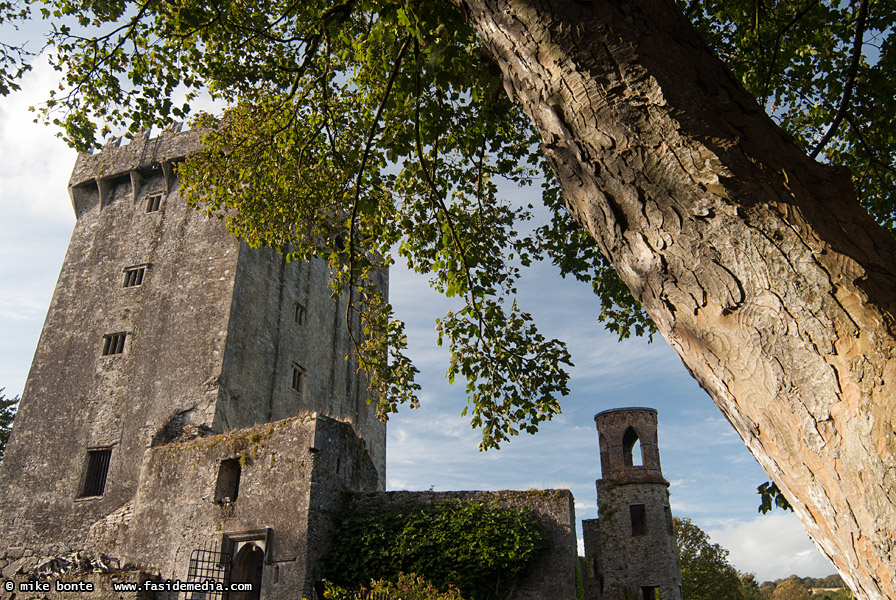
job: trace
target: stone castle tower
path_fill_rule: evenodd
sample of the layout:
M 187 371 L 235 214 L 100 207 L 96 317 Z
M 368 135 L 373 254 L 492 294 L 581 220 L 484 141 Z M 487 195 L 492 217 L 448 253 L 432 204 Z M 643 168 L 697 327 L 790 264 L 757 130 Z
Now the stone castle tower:
M 265 584 L 268 597 L 278 597 L 268 586 L 287 581 L 293 590 L 306 588 L 318 549 L 309 549 L 308 535 L 323 522 L 303 513 L 310 507 L 329 507 L 325 491 L 385 489 L 385 426 L 376 419 L 356 364 L 343 358 L 352 353 L 345 322 L 345 303 L 331 301 L 325 263 L 289 263 L 270 249 L 251 249 L 228 234 L 225 224 L 187 207 L 180 197 L 174 165 L 200 146 L 198 133 L 168 131 L 156 138 L 140 137 L 121 147 L 116 141 L 97 154 L 80 156 L 68 185 L 77 221 L 30 371 L 0 473 L 0 553 L 5 557 L 30 552 L 45 556 L 86 548 L 129 556 L 168 577 L 185 577 L 192 549 L 222 542 L 235 554 L 250 542 L 249 555 L 265 552 L 264 565 L 280 565 Z M 269 546 L 273 530 L 278 547 Z M 388 286 L 385 272 L 378 284 Z
M 589 583 L 588 596 L 591 600 L 681 600 L 681 578 L 668 491 L 669 483 L 662 477 L 657 438 L 657 411 L 649 408 L 621 408 L 599 412 L 595 417 L 599 438 L 602 477 L 597 483 L 598 519 L 582 521 L 586 556 L 593 561 L 595 576 Z

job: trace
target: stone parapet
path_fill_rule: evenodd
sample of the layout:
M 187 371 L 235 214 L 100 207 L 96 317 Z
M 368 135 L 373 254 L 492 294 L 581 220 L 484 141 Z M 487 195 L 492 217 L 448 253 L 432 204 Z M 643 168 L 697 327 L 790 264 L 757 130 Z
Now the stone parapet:
M 201 133 L 197 130 L 180 131 L 181 124 L 164 129 L 157 137 L 149 138 L 150 132 L 141 132 L 127 144 L 121 145 L 122 138 L 111 138 L 100 152 L 92 154 L 79 154 L 69 182 L 69 188 L 100 179 L 106 179 L 128 174 L 131 171 L 135 171 L 181 160 L 201 147 Z

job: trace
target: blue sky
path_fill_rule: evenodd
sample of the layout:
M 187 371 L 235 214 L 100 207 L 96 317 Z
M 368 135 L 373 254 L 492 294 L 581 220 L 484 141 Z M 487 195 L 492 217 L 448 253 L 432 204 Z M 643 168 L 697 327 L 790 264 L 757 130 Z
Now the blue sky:
M 444 379 L 448 354 L 435 345 L 434 321 L 449 308 L 448 301 L 429 290 L 425 280 L 397 266 L 391 272 L 390 298 L 400 318 L 407 324 L 412 354 L 420 371 L 422 408 L 413 411 L 405 409 L 389 421 L 387 477 L 389 489 L 426 490 L 569 488 L 574 494 L 577 519 L 596 518 L 595 480 L 600 476 L 597 435 L 592 415 L 604 409 L 626 406 L 650 406 L 659 411 L 659 444 L 664 475 L 670 482 L 673 513 L 690 518 L 730 552 L 729 560 L 740 570 L 756 573 L 760 581 L 791 575 L 824 576 L 835 570 L 817 550 L 791 513 L 757 514 L 756 486 L 768 479 L 727 422 L 683 367 L 677 356 L 659 336 L 651 345 L 641 338 L 620 343 L 596 322 L 599 305 L 587 286 L 562 279 L 550 265 L 540 265 L 526 271 L 518 289 L 521 308 L 533 314 L 545 335 L 567 341 L 574 361 L 570 395 L 562 401 L 563 414 L 546 424 L 537 435 L 515 437 L 499 451 L 477 452 L 478 435 L 460 415 L 465 404 L 462 383 L 450 387 Z M 42 63 L 23 81 L 23 91 L 0 100 L 0 307 L 0 385 L 8 396 L 21 393 L 74 222 L 66 185 L 76 156 L 47 127 L 33 124 L 27 107 L 38 104 L 57 81 L 54 72 Z

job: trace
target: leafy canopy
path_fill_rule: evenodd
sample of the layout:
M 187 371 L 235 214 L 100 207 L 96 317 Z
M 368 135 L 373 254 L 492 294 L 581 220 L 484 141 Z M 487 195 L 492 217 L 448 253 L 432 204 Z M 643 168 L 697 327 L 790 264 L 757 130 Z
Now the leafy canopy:
M 18 396 L 11 398 L 6 398 L 3 392 L 5 388 L 0 388 L 0 460 L 2 460 L 12 427 L 13 422 L 20 398 Z
M 515 579 L 526 571 L 532 560 L 547 544 L 535 514 L 528 508 L 510 508 L 468 500 L 450 499 L 434 505 L 425 505 L 414 501 L 390 504 L 374 498 L 348 506 L 339 517 L 332 548 L 323 563 L 322 573 L 325 578 L 341 586 L 355 588 L 374 580 L 399 581 L 402 573 L 417 573 L 445 592 L 454 586 L 465 596 L 480 600 L 502 596 L 513 589 Z
M 708 535 L 689 519 L 675 517 L 673 522 L 679 553 L 679 562 L 681 570 L 683 597 L 695 600 L 744 600 L 744 592 L 749 590 L 752 578 L 746 578 L 742 581 L 740 573 L 727 561 L 728 551 L 717 544 L 712 544 Z
M 499 69 L 453 2 L 401 0 L 222 0 L 218 2 L 142 0 L 50 0 L 39 9 L 52 23 L 56 66 L 64 73 L 64 90 L 53 92 L 42 110 L 73 146 L 87 150 L 112 131 L 130 131 L 187 117 L 201 91 L 227 103 L 222 115 L 194 114 L 194 125 L 204 129 L 204 150 L 179 168 L 186 196 L 251 244 L 273 246 L 295 260 L 320 256 L 331 263 L 334 293 L 349 294 L 351 318 L 360 319 L 365 337 L 354 341 L 382 419 L 402 403 L 417 404 L 416 370 L 407 355 L 404 329 L 379 291 L 369 283 L 371 274 L 397 257 L 430 278 L 433 288 L 462 303 L 437 323 L 439 341 L 450 348 L 449 380 L 465 379 L 472 425 L 482 428 L 482 448 L 494 447 L 521 431 L 532 432 L 559 411 L 559 397 L 567 394 L 569 355 L 563 342 L 545 338 L 514 298 L 520 269 L 537 259 L 551 259 L 564 274 L 591 283 L 601 302 L 600 320 L 621 337 L 653 333 L 652 324 L 596 247 L 565 211 L 558 186 L 537 150 L 538 138 L 518 106 L 506 96 Z M 893 130 L 896 108 L 892 39 L 896 1 L 679 0 L 707 41 L 800 145 L 832 162 L 852 167 L 861 198 L 881 222 L 893 227 Z M 532 229 L 530 207 L 511 202 L 498 192 L 513 186 L 541 184 L 550 222 Z M 0 21 L 11 22 L 25 14 L 0 6 Z

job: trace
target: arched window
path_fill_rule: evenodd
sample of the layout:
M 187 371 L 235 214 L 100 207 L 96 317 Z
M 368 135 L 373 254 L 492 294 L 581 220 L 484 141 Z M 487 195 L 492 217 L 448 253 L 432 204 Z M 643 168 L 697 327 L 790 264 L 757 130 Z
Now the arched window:
M 643 466 L 643 457 L 642 450 L 639 438 L 633 427 L 628 427 L 623 436 L 623 460 L 625 466 Z

